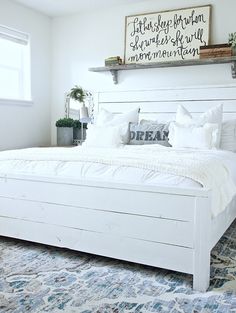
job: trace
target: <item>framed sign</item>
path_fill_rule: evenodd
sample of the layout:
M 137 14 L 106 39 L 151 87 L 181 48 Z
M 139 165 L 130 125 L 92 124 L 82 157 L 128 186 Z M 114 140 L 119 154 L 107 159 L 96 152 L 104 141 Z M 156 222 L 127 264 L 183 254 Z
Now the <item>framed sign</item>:
M 181 60 L 198 59 L 199 57 L 199 47 L 209 43 L 210 19 L 211 5 L 198 7 L 181 9 L 177 10 L 128 16 L 126 18 L 125 43 L 125 64 L 142 63 L 151 63 L 173 61 Z

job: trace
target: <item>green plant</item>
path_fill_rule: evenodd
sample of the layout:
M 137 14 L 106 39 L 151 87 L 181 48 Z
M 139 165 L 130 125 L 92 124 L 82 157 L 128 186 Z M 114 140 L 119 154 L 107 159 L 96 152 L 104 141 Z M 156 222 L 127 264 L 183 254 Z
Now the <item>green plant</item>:
M 228 43 L 231 44 L 232 47 L 236 47 L 236 32 L 232 33 L 230 33 L 229 36 Z
M 81 128 L 82 123 L 78 120 L 74 120 L 74 128 L 82 129 Z M 83 128 L 86 129 L 87 129 L 87 124 L 85 123 L 83 123 Z
M 84 102 L 84 100 L 87 94 L 86 95 L 86 91 L 84 91 L 82 87 L 75 85 L 76 86 L 72 88 L 68 94 L 69 97 L 74 100 L 77 101 L 82 102 L 80 103 Z
M 74 120 L 71 118 L 62 118 L 58 120 L 57 119 L 56 126 L 57 127 L 69 127 L 67 128 L 71 127 L 74 127 Z

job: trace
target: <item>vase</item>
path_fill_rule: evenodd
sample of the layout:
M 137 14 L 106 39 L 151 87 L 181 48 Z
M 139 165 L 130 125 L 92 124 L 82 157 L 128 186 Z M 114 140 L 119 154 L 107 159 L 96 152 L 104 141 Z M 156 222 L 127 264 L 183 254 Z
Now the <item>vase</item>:
M 80 128 L 74 128 L 73 131 L 73 139 L 76 140 L 85 140 L 86 138 L 86 128 L 83 128 L 83 139 L 82 136 L 82 129 Z
M 57 127 L 57 145 L 60 146 L 69 146 L 73 145 L 73 127 Z
M 73 139 L 76 140 L 81 140 L 81 129 L 77 127 L 75 128 L 74 126 L 73 131 Z

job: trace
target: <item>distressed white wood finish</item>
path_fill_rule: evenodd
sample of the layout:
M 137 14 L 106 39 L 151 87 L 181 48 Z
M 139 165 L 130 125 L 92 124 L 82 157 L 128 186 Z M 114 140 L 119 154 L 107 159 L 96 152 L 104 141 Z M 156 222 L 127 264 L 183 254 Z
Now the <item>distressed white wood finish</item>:
M 168 191 L 176 196 L 166 198 L 166 188 L 158 187 L 121 184 L 123 185 L 115 184 L 115 185 L 103 183 L 92 183 L 88 186 L 84 181 L 77 182 L 67 179 L 63 184 L 62 179 L 59 184 L 58 181 L 43 179 L 40 177 L 34 177 L 30 181 L 28 177 L 24 180 L 20 179 L 15 176 L 14 178 L 5 178 L 0 181 L 0 197 L 5 197 L 9 198 L 42 202 L 49 202 L 49 203 L 88 208 L 90 209 L 124 213 L 156 217 L 192 222 L 193 218 L 192 214 L 187 208 L 194 205 L 194 189 L 187 190 L 182 189 L 182 194 L 178 194 L 178 188 L 170 188 Z M 204 197 L 207 193 L 202 190 L 197 190 L 197 194 Z M 159 202 L 157 206 L 156 199 L 156 191 L 160 192 L 158 198 Z M 38 189 L 38 182 L 42 183 Z M 120 197 L 121 190 L 123 197 Z M 89 193 L 93 196 L 88 197 Z M 56 187 L 57 193 L 54 192 Z M 167 206 L 170 209 L 166 210 Z
M 235 93 L 236 85 L 232 85 L 230 86 L 211 86 L 193 87 L 164 89 L 146 90 L 119 91 L 103 92 L 99 93 L 99 103 L 108 102 L 121 102 L 126 103 L 130 102 L 161 101 L 167 102 L 170 101 L 191 101 L 196 102 L 200 101 L 227 100 L 235 100 Z M 197 107 L 193 103 L 193 107 Z
M 0 235 L 43 243 L 125 260 L 174 270 L 192 274 L 194 288 L 201 291 L 205 291 L 209 284 L 210 258 L 210 251 L 220 238 L 236 216 L 236 201 L 235 198 L 225 211 L 215 218 L 211 219 L 211 192 L 202 188 L 187 188 L 160 186 L 147 186 L 106 182 L 80 181 L 73 179 L 53 178 L 30 176 L 9 176 L 0 176 Z M 152 118 L 174 114 L 178 103 L 184 103 L 191 113 L 199 114 L 217 103 L 223 103 L 225 108 L 225 116 L 236 117 L 236 86 L 224 87 L 219 87 L 176 89 L 172 90 L 164 89 L 160 90 L 100 93 L 96 95 L 96 111 L 103 106 L 117 114 L 132 109 L 139 103 L 144 115 Z
M 212 249 L 217 243 L 224 233 L 225 231 L 231 224 L 234 220 L 236 216 L 236 196 L 235 196 L 231 203 L 226 209 L 226 210 L 218 215 L 217 218 L 213 219 L 211 229 L 211 233 L 210 248 Z
M 80 207 L 76 207 L 40 202 L 35 202 L 6 198 L 1 200 L 4 206 L 4 207 L 1 211 L 1 217 L 9 217 L 50 224 L 55 224 L 57 225 L 102 233 L 109 233 L 115 235 L 121 236 L 125 233 L 127 237 L 133 238 L 147 240 L 187 247 L 193 247 L 193 222 L 170 219 L 165 217 L 157 218 L 157 217 L 134 214 L 129 214 L 121 212 L 113 212 L 97 210 Z M 66 210 L 71 213 L 69 215 L 65 215 Z M 21 210 L 16 209 L 21 205 Z M 156 231 L 157 228 L 159 231 L 157 235 Z M 114 199 L 114 201 L 118 201 L 120 199 Z M 189 237 L 186 237 L 186 233 L 188 233 Z M 149 196 L 148 193 L 143 196 Z
M 196 88 L 166 89 L 135 91 L 109 92 L 102 92 L 98 94 L 97 109 L 104 108 L 112 112 L 117 114 L 131 110 L 140 106 L 140 119 L 156 119 L 159 121 L 168 121 L 174 119 L 176 110 L 178 105 L 182 104 L 191 112 L 193 116 L 197 116 L 204 112 L 208 109 L 218 104 L 223 104 L 224 110 L 224 120 L 231 119 L 236 119 L 236 85 L 226 87 L 222 86 L 212 87 L 211 86 Z
M 36 242 L 75 250 L 124 260 L 159 267 L 161 267 L 187 273 L 192 273 L 192 249 L 170 245 L 166 245 L 161 243 L 141 240 L 122 236 L 114 236 L 110 234 L 100 233 L 60 226 L 53 224 L 47 224 L 9 218 L 4 218 L 0 217 L 1 235 Z
M 211 203 L 209 199 L 196 198 L 195 214 L 194 241 L 194 255 L 193 262 L 194 260 L 193 269 L 193 288 L 199 291 L 206 291 L 209 286 L 210 274 L 210 245 L 211 223 Z
M 178 194 L 174 188 L 155 187 L 147 186 L 144 191 L 139 190 L 141 186 L 125 185 L 121 188 L 115 184 L 95 186 L 84 186 L 82 182 L 70 184 L 68 182 L 59 184 L 52 180 L 38 178 L 21 180 L 16 177 L 12 179 L 4 178 L 0 181 L 0 225 L 1 235 L 65 247 L 81 251 L 89 252 L 149 265 L 171 269 L 192 274 L 193 270 L 193 261 L 195 209 L 196 203 L 196 197 L 193 190 L 186 189 L 186 194 L 182 189 L 182 194 Z M 203 201 L 208 199 L 208 191 L 199 189 L 195 191 Z M 37 233 L 33 233 L 27 227 L 34 228 Z M 55 233 L 51 239 L 51 226 Z

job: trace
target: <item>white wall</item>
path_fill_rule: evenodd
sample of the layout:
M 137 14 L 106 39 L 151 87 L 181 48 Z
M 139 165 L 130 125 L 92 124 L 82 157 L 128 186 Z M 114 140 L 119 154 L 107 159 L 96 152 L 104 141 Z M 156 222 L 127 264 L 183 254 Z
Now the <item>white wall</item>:
M 29 107 L 12 104 L 0 104 L 0 150 L 9 148 L 26 147 L 40 145 L 47 145 L 50 141 L 50 131 L 51 109 L 50 111 L 51 73 L 50 69 L 51 63 L 51 21 L 48 17 L 8 0 L 0 0 L 0 23 L 7 26 L 21 30 L 30 34 L 31 39 L 32 83 L 32 94 L 33 104 Z
M 109 9 L 98 11 L 57 18 L 53 19 L 52 39 L 53 37 L 53 88 L 52 92 L 53 96 L 52 111 L 52 137 L 55 142 L 55 120 L 64 115 L 64 109 L 63 102 L 64 92 L 68 91 L 74 84 L 78 84 L 90 90 L 117 90 L 155 88 L 176 86 L 230 84 L 236 84 L 232 78 L 229 64 L 225 65 L 173 68 L 154 69 L 127 71 L 120 72 L 119 77 L 119 85 L 113 85 L 111 77 L 109 73 L 92 73 L 88 71 L 88 67 L 103 66 L 104 59 L 108 56 L 117 55 L 123 56 L 124 50 L 124 32 L 125 16 L 132 14 L 172 9 L 209 4 L 212 4 L 212 18 L 211 43 L 223 43 L 228 41 L 228 33 L 236 31 L 235 24 L 236 0 L 228 0 L 224 1 L 220 0 L 170 0 L 160 1 L 152 0 L 133 4 L 123 5 Z

